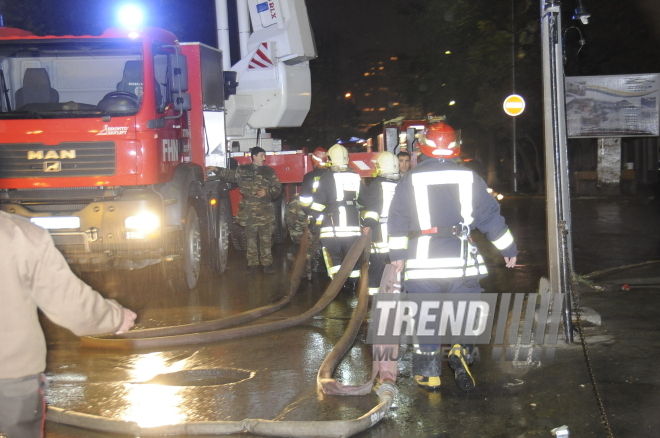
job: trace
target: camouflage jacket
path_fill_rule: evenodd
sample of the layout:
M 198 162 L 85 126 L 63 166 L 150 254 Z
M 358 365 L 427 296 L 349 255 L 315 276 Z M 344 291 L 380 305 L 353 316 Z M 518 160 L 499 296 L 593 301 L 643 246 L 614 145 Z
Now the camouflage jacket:
M 282 192 L 282 186 L 274 170 L 268 166 L 257 166 L 253 164 L 244 164 L 235 169 L 217 169 L 218 178 L 227 182 L 238 183 L 239 190 L 243 197 L 240 202 L 237 220 L 239 224 L 244 225 L 250 217 L 274 214 L 270 203 L 279 198 Z M 257 191 L 262 188 L 268 193 L 260 199 L 257 195 Z

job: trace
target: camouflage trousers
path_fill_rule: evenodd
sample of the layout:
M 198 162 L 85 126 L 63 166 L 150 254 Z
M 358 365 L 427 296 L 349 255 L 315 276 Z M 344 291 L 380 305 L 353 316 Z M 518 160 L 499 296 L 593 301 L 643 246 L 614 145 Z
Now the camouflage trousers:
M 308 226 L 309 220 L 308 216 L 303 210 L 297 197 L 288 203 L 286 220 L 288 231 L 294 245 L 299 246 L 301 243 L 305 227 Z M 320 254 L 321 245 L 320 240 L 320 228 L 315 226 L 309 226 L 308 245 L 306 256 L 307 260 L 315 260 L 317 253 Z
M 269 205 L 270 209 L 265 209 L 258 215 L 252 215 L 249 219 L 245 221 L 245 229 L 247 244 L 247 257 L 249 266 L 255 266 L 261 264 L 265 266 L 273 264 L 272 248 L 273 242 L 273 234 L 275 222 L 275 218 L 273 210 Z

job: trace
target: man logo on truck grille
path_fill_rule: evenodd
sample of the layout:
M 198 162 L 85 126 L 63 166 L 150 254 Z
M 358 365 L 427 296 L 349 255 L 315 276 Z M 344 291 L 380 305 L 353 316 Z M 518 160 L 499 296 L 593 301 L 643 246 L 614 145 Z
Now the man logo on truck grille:
M 44 172 L 60 172 L 62 169 L 61 162 L 59 161 L 48 161 L 43 163 L 43 166 Z
M 40 150 L 36 151 L 27 151 L 27 160 L 58 159 L 76 159 L 76 150 L 60 150 L 59 153 L 55 150 L 49 150 L 47 151 Z

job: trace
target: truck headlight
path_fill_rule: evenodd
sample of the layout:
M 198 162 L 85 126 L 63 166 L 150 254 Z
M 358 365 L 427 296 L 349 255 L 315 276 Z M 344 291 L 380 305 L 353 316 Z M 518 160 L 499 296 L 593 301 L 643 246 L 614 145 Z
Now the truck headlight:
M 150 237 L 156 237 L 159 233 L 161 222 L 159 216 L 153 213 L 145 212 L 134 216 L 126 217 L 124 225 L 126 230 L 126 239 L 142 239 Z

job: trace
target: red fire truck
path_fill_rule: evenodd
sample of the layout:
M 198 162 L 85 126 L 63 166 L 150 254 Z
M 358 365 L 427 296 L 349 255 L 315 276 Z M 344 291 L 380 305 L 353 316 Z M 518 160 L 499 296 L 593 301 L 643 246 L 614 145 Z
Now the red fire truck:
M 230 155 L 260 144 L 271 155 L 277 153 L 277 143 L 265 132 L 265 128 L 300 126 L 309 109 L 311 84 L 308 61 L 316 56 L 304 2 L 291 0 L 238 0 L 239 30 L 245 28 L 240 41 L 241 61 L 231 66 L 228 60 L 227 3 L 216 1 L 221 51 L 198 43 L 180 43 L 173 33 L 156 28 L 111 29 L 98 36 L 36 36 L 20 29 L 0 28 L 0 209 L 23 216 L 48 230 L 69 263 L 80 271 L 139 268 L 159 263 L 168 282 L 174 290 L 188 290 L 196 286 L 202 264 L 208 263 L 220 274 L 226 267 L 231 219 L 230 187 L 220 181 L 207 181 L 206 165 L 226 166 Z M 300 181 L 307 168 L 306 155 L 282 154 L 282 163 L 271 160 L 281 178 L 288 167 L 297 171 L 287 179 Z

